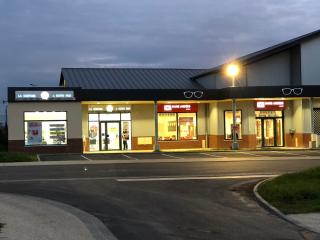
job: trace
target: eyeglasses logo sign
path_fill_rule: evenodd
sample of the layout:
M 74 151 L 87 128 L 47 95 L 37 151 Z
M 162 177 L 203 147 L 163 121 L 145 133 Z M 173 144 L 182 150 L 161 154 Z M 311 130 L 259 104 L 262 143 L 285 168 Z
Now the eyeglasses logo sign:
M 193 97 L 197 98 L 198 99 L 202 98 L 203 96 L 203 91 L 186 91 L 183 93 L 185 98 L 190 99 Z
M 282 91 L 283 95 L 287 96 L 292 95 L 297 95 L 297 96 L 302 94 L 303 90 L 303 88 L 282 88 Z

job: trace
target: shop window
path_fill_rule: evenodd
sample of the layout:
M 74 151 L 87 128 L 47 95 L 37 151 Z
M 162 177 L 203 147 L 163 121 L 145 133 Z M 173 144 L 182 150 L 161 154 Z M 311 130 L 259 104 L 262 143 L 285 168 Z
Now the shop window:
M 233 112 L 231 111 L 225 111 L 224 113 L 224 117 L 225 135 L 225 139 L 232 139 L 232 135 L 233 117 Z M 241 110 L 237 110 L 236 113 L 236 135 L 237 139 L 242 139 L 242 123 Z
M 178 113 L 179 132 L 179 139 L 182 140 L 190 140 L 197 139 L 196 130 L 196 113 Z
M 62 145 L 67 144 L 67 119 L 66 112 L 24 112 L 25 138 L 25 145 Z
M 158 113 L 158 127 L 159 139 L 160 141 L 164 140 L 163 141 L 177 140 L 177 124 L 176 113 Z
M 197 139 L 197 113 L 158 113 L 158 125 L 159 141 L 167 141 L 186 140 L 192 140 Z

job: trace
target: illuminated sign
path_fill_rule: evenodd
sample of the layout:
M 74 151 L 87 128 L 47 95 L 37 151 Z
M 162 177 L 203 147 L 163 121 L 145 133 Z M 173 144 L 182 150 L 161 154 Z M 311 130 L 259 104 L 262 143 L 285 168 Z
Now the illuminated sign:
M 58 91 L 60 90 L 52 91 L 44 91 L 32 90 L 30 91 L 15 91 L 15 100 L 18 101 L 58 101 L 71 100 L 75 100 L 74 93 L 74 91 Z
M 158 104 L 158 112 L 174 112 L 172 113 L 181 112 L 197 112 L 198 110 L 198 104 L 193 104 L 194 103 L 190 104 Z
M 89 110 L 90 112 L 94 111 L 92 112 L 130 112 L 131 110 L 131 106 L 129 105 L 89 105 L 88 111 Z
M 256 110 L 260 110 L 275 111 L 284 110 L 285 108 L 285 102 L 283 101 L 256 101 L 255 108 Z

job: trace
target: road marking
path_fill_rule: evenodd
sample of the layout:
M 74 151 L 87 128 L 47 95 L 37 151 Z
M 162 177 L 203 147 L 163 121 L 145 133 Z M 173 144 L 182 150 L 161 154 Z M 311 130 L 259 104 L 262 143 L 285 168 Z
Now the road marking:
M 166 156 L 171 158 L 182 159 L 184 158 L 174 156 L 172 155 L 162 153 L 161 155 Z
M 206 153 L 201 153 L 199 154 L 204 155 L 212 157 L 219 157 L 218 155 Z M 225 157 L 220 157 L 222 158 L 227 158 Z
M 238 151 L 235 153 L 241 153 L 242 154 L 254 156 L 259 157 L 263 157 L 263 155 L 260 155 L 246 152 L 238 152 Z
M 0 180 L 0 183 L 10 183 L 31 182 L 43 182 L 66 181 L 81 181 L 104 180 L 115 180 L 119 182 L 131 182 L 154 181 L 168 181 L 191 180 L 204 180 L 227 179 L 237 179 L 260 178 L 266 178 L 278 176 L 280 175 L 276 174 L 262 174 L 260 175 L 241 175 L 219 176 L 198 176 L 170 177 L 164 177 L 166 176 L 158 177 L 133 178 L 126 178 L 104 177 L 94 177 L 72 178 L 50 178 L 28 179 L 22 179 L 4 180 Z
M 129 159 L 140 160 L 137 158 L 135 158 L 125 154 L 120 154 Z
M 282 151 L 271 151 L 269 152 L 280 153 L 294 156 L 309 157 L 306 155 L 296 154 Z
M 138 178 L 120 178 L 116 179 L 116 181 L 121 182 L 135 182 L 154 181 L 174 181 L 193 180 L 206 180 L 225 179 L 239 179 L 258 178 L 262 178 L 266 177 L 266 178 L 279 176 L 275 174 L 262 174 L 260 175 L 239 175 L 219 176 L 192 176 L 178 177 L 172 176 L 174 177 L 158 177 Z
M 89 161 L 93 161 L 87 157 L 83 155 L 81 155 L 81 157 Z

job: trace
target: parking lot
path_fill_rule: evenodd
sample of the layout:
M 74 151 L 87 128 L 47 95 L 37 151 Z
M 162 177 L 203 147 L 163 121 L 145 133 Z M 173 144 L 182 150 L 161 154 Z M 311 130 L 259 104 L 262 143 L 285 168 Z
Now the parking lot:
M 39 157 L 40 161 L 83 161 L 106 160 L 174 160 L 178 160 L 199 159 L 204 160 L 206 159 L 225 160 L 237 158 L 242 159 L 249 159 L 255 158 L 259 159 L 264 158 L 286 158 L 284 157 L 293 158 L 308 158 L 320 157 L 320 150 L 286 150 L 288 151 L 280 150 L 259 150 L 255 151 L 214 151 L 192 152 L 159 152 L 155 153 L 151 152 L 147 153 L 130 153 L 126 152 L 122 153 L 112 153 L 90 154 L 40 154 Z

